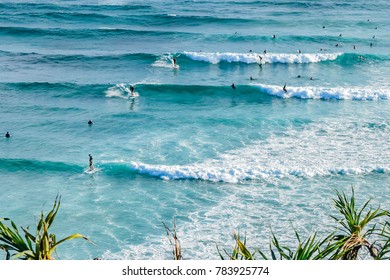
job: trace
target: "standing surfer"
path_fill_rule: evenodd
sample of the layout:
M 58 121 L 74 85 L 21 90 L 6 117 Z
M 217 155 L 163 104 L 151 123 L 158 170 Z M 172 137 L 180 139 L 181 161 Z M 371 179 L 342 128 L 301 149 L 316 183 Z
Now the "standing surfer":
M 134 96 L 135 95 L 134 90 L 135 90 L 133 86 L 130 86 L 130 90 L 131 96 Z
M 93 171 L 94 170 L 93 163 L 93 159 L 91 154 L 89 154 L 89 165 L 90 171 Z
M 287 93 L 286 84 L 284 84 L 283 89 L 284 92 Z

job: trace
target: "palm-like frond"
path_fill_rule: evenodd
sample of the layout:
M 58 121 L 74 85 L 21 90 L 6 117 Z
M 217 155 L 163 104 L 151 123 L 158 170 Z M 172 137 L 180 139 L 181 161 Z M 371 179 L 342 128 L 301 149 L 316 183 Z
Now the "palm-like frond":
M 7 218 L 0 219 L 0 243 L 0 248 L 6 251 L 6 259 L 10 259 L 41 260 L 47 260 L 52 259 L 52 255 L 55 251 L 58 245 L 65 241 L 77 238 L 81 238 L 88 240 L 86 237 L 80 234 L 74 234 L 62 239 L 58 242 L 56 242 L 56 238 L 54 234 L 49 233 L 49 229 L 52 224 L 53 223 L 60 206 L 60 197 L 57 196 L 52 209 L 45 218 L 44 212 L 41 212 L 40 218 L 37 224 L 35 236 L 29 232 L 29 228 L 21 228 L 24 233 L 24 239 L 20 234 L 17 227 L 14 222 Z M 12 229 L 1 222 L 1 221 L 10 221 Z M 12 255 L 11 252 L 15 252 Z

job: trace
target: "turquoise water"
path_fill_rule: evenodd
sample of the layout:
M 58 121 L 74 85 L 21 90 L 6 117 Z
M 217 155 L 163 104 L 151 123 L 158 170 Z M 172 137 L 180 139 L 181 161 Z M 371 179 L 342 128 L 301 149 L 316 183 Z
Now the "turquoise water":
M 94 244 L 78 240 L 63 245 L 58 251 L 60 259 L 169 259 L 171 252 L 162 221 L 171 226 L 175 218 L 185 259 L 218 259 L 217 247 L 230 249 L 233 243 L 231 231 L 246 232 L 249 246 L 267 248 L 271 229 L 282 241 L 292 245 L 294 239 L 291 224 L 304 235 L 334 223 L 328 216 L 335 213 L 331 206 L 336 190 L 349 192 L 352 185 L 360 202 L 372 197 L 374 204 L 389 209 L 390 161 L 390 88 L 390 33 L 389 3 L 383 0 L 368 4 L 364 1 L 130 1 L 26 1 L 0 2 L 0 131 L 12 133 L 12 137 L 0 140 L 0 217 L 10 217 L 19 225 L 32 227 L 41 210 L 48 211 L 58 193 L 62 196 L 60 212 L 53 229 L 58 238 L 77 232 L 87 235 Z M 94 156 L 95 173 L 88 173 L 88 153 Z M 129 99 L 127 87 L 134 85 L 138 97 Z M 175 56 L 180 67 L 175 69 L 171 61 Z M 89 118 L 95 122 L 91 127 L 86 124 Z

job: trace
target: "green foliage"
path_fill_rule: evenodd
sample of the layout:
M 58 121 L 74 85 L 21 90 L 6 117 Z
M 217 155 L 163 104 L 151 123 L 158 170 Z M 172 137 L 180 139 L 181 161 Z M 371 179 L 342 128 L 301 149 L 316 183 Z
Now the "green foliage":
M 223 250 L 227 257 L 231 260 L 254 260 L 254 256 L 256 252 L 251 253 L 246 246 L 246 239 L 245 237 L 243 242 L 242 240 L 241 242 L 240 235 L 233 232 L 233 236 L 235 240 L 236 243 L 233 249 L 232 253 L 228 253 L 225 249 Z M 217 245 L 217 249 L 220 257 L 223 261 L 225 259 Z
M 262 259 L 283 260 L 320 260 L 327 259 L 336 260 L 340 259 L 347 260 L 355 260 L 362 254 L 361 249 L 366 248 L 373 259 L 390 259 L 390 222 L 386 219 L 384 223 L 379 220 L 390 216 L 389 212 L 380 208 L 373 209 L 369 208 L 370 200 L 366 201 L 360 209 L 356 208 L 354 191 L 352 187 L 352 193 L 350 199 L 343 193 L 336 191 L 337 197 L 334 201 L 335 207 L 342 216 L 338 217 L 331 216 L 336 222 L 338 226 L 335 231 L 320 240 L 315 233 L 303 240 L 295 229 L 294 230 L 298 245 L 296 248 L 292 249 L 279 243 L 278 239 L 273 232 L 271 241 L 269 247 L 271 258 L 268 258 L 264 252 L 258 249 L 258 251 Z M 232 260 L 243 259 L 250 260 L 254 259 L 255 252 L 250 253 L 245 244 L 247 239 L 242 242 L 239 236 L 234 233 L 234 237 L 236 242 L 233 252 L 230 254 L 224 250 L 225 254 Z M 218 247 L 217 248 L 221 259 L 225 259 Z M 375 239 L 372 243 L 370 239 Z
M 389 212 L 378 207 L 374 210 L 368 208 L 368 206 L 372 199 L 370 199 L 364 203 L 362 209 L 357 209 L 355 203 L 355 197 L 353 187 L 350 199 L 343 193 L 336 191 L 337 199 L 334 199 L 335 206 L 341 215 L 342 218 L 332 217 L 341 227 L 338 228 L 340 232 L 332 246 L 337 246 L 337 251 L 332 257 L 332 259 L 337 259 L 354 260 L 358 258 L 359 252 L 363 247 L 367 248 L 372 258 L 377 259 L 378 257 L 378 248 L 376 248 L 374 244 L 369 241 L 370 237 L 376 238 L 380 236 L 386 237 L 386 228 L 377 229 L 379 223 L 373 223 L 379 218 L 385 216 L 389 217 Z M 382 253 L 382 258 L 387 254 L 384 250 Z M 390 241 L 387 235 L 387 241 L 385 238 L 385 243 Z
M 0 248 L 6 251 L 6 259 L 39 260 L 48 260 L 53 259 L 52 255 L 55 251 L 58 245 L 68 240 L 79 238 L 82 238 L 88 240 L 85 236 L 77 233 L 64 238 L 57 242 L 55 234 L 49 233 L 50 227 L 54 221 L 60 206 L 60 199 L 57 195 L 52 209 L 46 217 L 42 211 L 36 229 L 35 235 L 31 234 L 28 227 L 25 229 L 21 227 L 25 237 L 23 238 L 14 222 L 8 218 L 0 218 Z M 2 221 L 9 221 L 11 224 L 11 228 L 5 225 Z
M 329 245 L 333 237 L 333 233 L 329 235 L 323 239 L 317 240 L 317 233 L 312 234 L 306 239 L 302 241 L 301 238 L 296 230 L 294 230 L 298 243 L 297 249 L 293 250 L 286 246 L 282 246 L 273 232 L 272 233 L 272 238 L 269 249 L 270 249 L 272 261 L 278 259 L 283 260 L 317 260 L 326 258 L 333 251 L 337 249 Z M 264 253 L 260 249 L 259 252 L 263 259 L 268 259 Z M 277 258 L 277 254 L 279 255 Z

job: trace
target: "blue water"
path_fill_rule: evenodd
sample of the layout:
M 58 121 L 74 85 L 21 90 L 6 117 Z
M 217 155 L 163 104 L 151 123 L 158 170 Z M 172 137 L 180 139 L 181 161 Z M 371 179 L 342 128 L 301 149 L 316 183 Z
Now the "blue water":
M 0 7 L 0 130 L 4 135 L 8 130 L 13 137 L 0 140 L 0 217 L 10 217 L 19 225 L 33 227 L 40 210 L 49 211 L 57 194 L 61 195 L 61 208 L 52 230 L 59 238 L 78 232 L 88 236 L 94 244 L 78 240 L 65 243 L 57 250 L 59 259 L 169 259 L 171 252 L 162 221 L 171 227 L 175 218 L 184 259 L 219 259 L 216 246 L 230 250 L 233 244 L 232 229 L 245 233 L 251 248 L 267 248 L 271 229 L 285 244 L 293 244 L 294 239 L 291 224 L 304 235 L 317 230 L 324 232 L 333 222 L 329 215 L 337 214 L 332 207 L 336 189 L 349 193 L 353 185 L 359 202 L 372 198 L 373 205 L 389 209 L 390 163 L 390 37 L 390 4 L 386 1 L 299 1 L 193 1 L 187 0 L 123 1 L 26 1 L 1 1 Z M 95 172 L 88 173 L 88 153 L 93 155 Z M 139 97 L 129 98 L 128 88 L 134 86 Z M 172 58 L 177 58 L 179 68 L 173 67 Z M 91 126 L 86 125 L 89 118 L 95 123 Z

